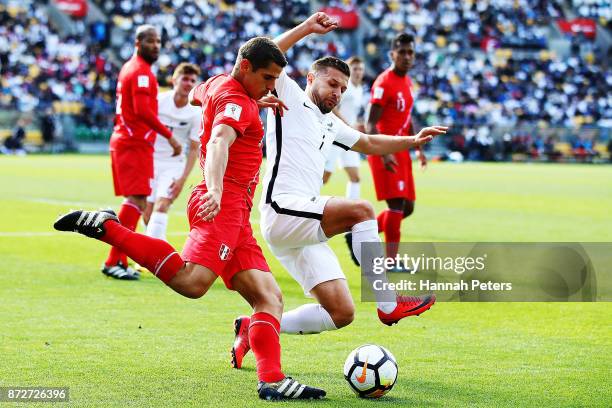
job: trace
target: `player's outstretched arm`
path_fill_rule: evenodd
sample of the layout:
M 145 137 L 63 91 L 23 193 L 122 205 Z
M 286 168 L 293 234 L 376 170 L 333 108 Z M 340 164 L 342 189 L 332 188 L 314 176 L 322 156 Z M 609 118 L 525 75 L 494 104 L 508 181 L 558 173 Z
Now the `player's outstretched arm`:
M 285 53 L 295 44 L 305 37 L 311 34 L 325 34 L 337 28 L 339 23 L 324 12 L 317 12 L 309 17 L 309 18 L 297 26 L 274 39 L 274 41 L 281 50 Z
M 202 196 L 198 216 L 202 216 L 205 221 L 212 221 L 219 212 L 221 208 L 220 204 L 223 191 L 223 179 L 227 165 L 229 153 L 229 148 L 235 140 L 237 136 L 236 131 L 230 126 L 223 124 L 215 126 L 212 130 L 212 133 L 206 147 L 207 151 L 205 160 L 204 177 L 208 192 Z
M 360 139 L 352 147 L 353 150 L 366 154 L 371 154 L 380 155 L 393 153 L 420 146 L 432 140 L 436 136 L 446 133 L 448 127 L 442 126 L 424 127 L 416 136 L 392 136 L 379 134 L 371 135 L 362 133 Z

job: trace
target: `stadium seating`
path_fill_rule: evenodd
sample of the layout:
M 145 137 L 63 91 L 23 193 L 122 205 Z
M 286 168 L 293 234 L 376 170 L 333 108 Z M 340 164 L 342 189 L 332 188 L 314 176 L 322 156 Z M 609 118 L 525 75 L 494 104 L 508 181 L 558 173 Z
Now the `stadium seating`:
M 418 62 L 412 73 L 418 92 L 414 114 L 421 123 L 451 123 L 456 127 L 513 127 L 527 125 L 574 127 L 603 126 L 609 128 L 612 121 L 612 104 L 608 95 L 612 77 L 610 70 L 590 54 L 576 53 L 569 58 L 561 58 L 550 49 L 549 38 L 556 19 L 577 16 L 595 18 L 605 28 L 610 22 L 608 2 L 601 0 L 517 0 L 460 1 L 456 0 L 345 0 L 328 2 L 330 6 L 357 10 L 373 30 L 359 30 L 353 34 L 363 36 L 369 81 L 388 64 L 387 55 L 389 39 L 398 31 L 413 31 L 417 37 Z M 135 25 L 147 22 L 162 28 L 163 52 L 157 64 L 160 86 L 167 86 L 173 67 L 183 59 L 196 63 L 202 68 L 205 78 L 231 69 L 238 46 L 246 39 L 256 35 L 275 35 L 299 22 L 311 13 L 311 2 L 304 0 L 257 2 L 236 0 L 197 2 L 183 0 L 123 1 L 97 0 L 93 2 L 107 17 L 113 28 L 113 40 L 104 45 L 93 40 L 85 23 L 78 21 L 75 25 L 77 34 L 61 35 L 51 26 L 43 0 L 9 1 L 0 2 L 0 108 L 27 112 L 40 111 L 51 105 L 57 114 L 74 116 L 78 126 L 105 130 L 87 133 L 86 139 L 108 137 L 112 124 L 116 79 L 120 65 L 133 51 L 132 35 Z M 290 55 L 290 75 L 301 79 L 313 59 L 329 53 L 345 58 L 352 54 L 354 45 L 314 37 L 298 45 Z

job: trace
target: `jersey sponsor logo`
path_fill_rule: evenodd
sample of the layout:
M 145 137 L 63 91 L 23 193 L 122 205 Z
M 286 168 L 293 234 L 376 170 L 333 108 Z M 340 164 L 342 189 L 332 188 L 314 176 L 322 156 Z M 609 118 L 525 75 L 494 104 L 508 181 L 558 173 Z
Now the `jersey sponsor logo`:
M 405 182 L 403 180 L 399 180 L 401 181 L 398 181 L 398 189 L 401 191 L 403 191 L 405 186 Z
M 221 244 L 219 251 L 219 256 L 221 260 L 226 260 L 228 257 L 230 252 L 230 248 L 226 245 L 225 244 Z
M 149 77 L 146 75 L 139 75 L 137 79 L 137 83 L 139 88 L 148 88 L 149 86 Z
M 381 87 L 376 87 L 375 86 L 373 95 L 374 99 L 380 99 L 382 98 L 384 93 L 384 89 Z
M 242 110 L 242 106 L 232 103 L 230 103 L 225 106 L 224 116 L 232 118 L 237 121 L 239 121 L 241 114 Z

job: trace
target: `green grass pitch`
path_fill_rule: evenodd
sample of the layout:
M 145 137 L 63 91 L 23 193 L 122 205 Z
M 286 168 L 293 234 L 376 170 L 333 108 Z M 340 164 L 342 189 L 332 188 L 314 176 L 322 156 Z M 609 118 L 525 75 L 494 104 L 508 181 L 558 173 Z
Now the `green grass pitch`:
M 120 200 L 113 197 L 107 156 L 70 156 L 0 157 L 0 386 L 70 386 L 70 403 L 57 405 L 81 407 L 269 406 L 255 397 L 256 378 L 252 353 L 245 360 L 245 370 L 230 370 L 228 349 L 232 341 L 232 319 L 250 309 L 236 293 L 229 292 L 218 282 L 204 298 L 196 301 L 180 297 L 148 274 L 140 282 L 124 282 L 105 278 L 98 270 L 109 248 L 105 244 L 72 234 L 53 233 L 51 225 L 57 215 L 71 208 L 109 205 L 117 208 Z M 308 336 L 282 336 L 284 371 L 303 382 L 325 387 L 329 399 L 313 404 L 317 406 L 476 406 L 486 407 L 569 406 L 612 406 L 612 305 L 608 303 L 439 303 L 421 317 L 406 319 L 391 328 L 379 324 L 373 303 L 359 303 L 358 269 L 352 265 L 341 237 L 330 240 L 347 274 L 357 305 L 356 322 L 343 330 Z M 432 163 L 425 173 L 416 170 L 418 199 L 415 213 L 403 227 L 403 240 L 460 241 L 612 241 L 612 166 L 479 164 L 454 164 Z M 390 349 L 398 359 L 400 377 L 394 389 L 379 401 L 357 400 L 341 376 L 344 359 L 353 348 L 365 343 L 378 343 Z M 275 259 L 265 251 L 282 289 L 287 309 L 309 301 Z M 172 210 L 169 227 L 171 243 L 182 249 L 188 225 L 184 213 L 187 194 L 183 194 Z M 322 192 L 343 196 L 346 176 L 339 170 Z M 363 166 L 363 197 L 375 201 L 369 171 Z M 287 402 L 278 405 L 306 406 L 306 402 Z M 255 210 L 251 218 L 257 223 L 258 214 Z M 193 184 L 199 180 L 194 171 Z

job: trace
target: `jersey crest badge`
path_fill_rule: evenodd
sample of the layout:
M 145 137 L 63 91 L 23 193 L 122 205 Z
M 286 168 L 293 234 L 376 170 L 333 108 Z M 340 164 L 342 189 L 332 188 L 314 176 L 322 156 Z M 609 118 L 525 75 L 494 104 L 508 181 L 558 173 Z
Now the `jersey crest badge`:
M 139 75 L 137 79 L 139 89 L 140 88 L 148 88 L 149 86 L 149 77 L 146 75 Z
M 219 251 L 219 256 L 221 260 L 226 260 L 228 257 L 230 252 L 230 248 L 226 245 L 225 244 L 221 244 Z
M 224 116 L 233 118 L 234 120 L 239 121 L 241 115 L 242 107 L 239 105 L 232 103 L 230 103 L 225 106 Z
M 374 93 L 373 95 L 374 99 L 381 99 L 383 96 L 384 92 L 384 88 L 380 87 L 375 87 L 374 89 Z

